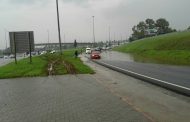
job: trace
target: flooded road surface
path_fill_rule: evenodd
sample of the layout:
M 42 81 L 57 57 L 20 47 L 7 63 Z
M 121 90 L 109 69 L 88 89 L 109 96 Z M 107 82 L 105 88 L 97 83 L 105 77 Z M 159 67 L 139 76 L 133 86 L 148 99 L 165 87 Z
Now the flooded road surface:
M 186 66 L 176 66 L 159 64 L 149 63 L 142 63 L 136 62 L 134 61 L 132 56 L 130 55 L 118 52 L 111 51 L 107 52 L 109 51 L 101 53 L 102 59 L 100 60 L 99 61 L 113 66 L 134 72 L 139 74 L 142 75 L 156 79 L 162 80 L 163 81 L 184 87 L 190 88 L 190 67 Z
M 114 51 L 105 51 L 101 53 L 102 59 L 106 60 L 115 61 L 123 61 L 134 62 L 134 57 L 131 55 L 126 53 L 122 53 Z

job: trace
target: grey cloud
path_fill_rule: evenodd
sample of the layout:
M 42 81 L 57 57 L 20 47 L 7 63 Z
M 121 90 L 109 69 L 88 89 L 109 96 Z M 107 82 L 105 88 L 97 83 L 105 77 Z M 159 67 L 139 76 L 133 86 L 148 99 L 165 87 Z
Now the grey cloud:
M 82 7 L 88 7 L 88 1 L 90 0 L 60 0 L 61 2 L 66 3 L 71 3 L 76 4 Z
M 50 2 L 56 2 L 56 0 L 9 0 L 7 1 L 11 4 L 22 5 L 32 5 L 36 4 L 45 5 L 49 3 Z M 59 0 L 60 4 L 61 2 L 64 3 L 72 3 L 82 6 L 86 5 L 86 3 L 90 0 Z
M 9 3 L 14 4 L 21 5 L 26 4 L 30 4 L 30 5 L 38 3 L 43 4 L 45 4 L 49 2 L 51 0 L 9 0 Z
M 90 0 L 63 0 L 61 1 L 68 2 L 72 2 L 81 3 L 89 1 Z

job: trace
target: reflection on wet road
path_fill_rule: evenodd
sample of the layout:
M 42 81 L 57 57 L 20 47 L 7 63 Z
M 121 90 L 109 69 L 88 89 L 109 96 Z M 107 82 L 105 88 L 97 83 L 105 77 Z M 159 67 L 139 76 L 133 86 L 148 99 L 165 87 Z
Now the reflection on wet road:
M 121 61 L 125 61 L 134 62 L 134 59 L 132 55 L 128 54 L 120 53 L 121 52 L 109 51 L 105 51 L 101 53 L 102 59 L 106 60 L 115 61 L 119 61 L 117 60 Z
M 110 65 L 111 65 L 127 70 L 153 78 L 160 79 L 158 80 L 166 81 L 170 83 L 176 84 L 181 86 L 190 88 L 190 67 L 180 66 L 175 66 L 158 64 L 148 63 L 142 63 L 134 62 L 132 56 L 123 53 L 111 51 L 110 52 L 106 51 L 108 52 L 104 52 L 100 55 L 102 55 L 102 59 L 99 61 Z

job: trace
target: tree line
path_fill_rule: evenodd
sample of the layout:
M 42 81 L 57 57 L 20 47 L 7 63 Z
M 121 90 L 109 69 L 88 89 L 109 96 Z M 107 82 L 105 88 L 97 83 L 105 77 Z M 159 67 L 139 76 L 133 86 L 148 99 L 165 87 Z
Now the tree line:
M 155 34 L 158 35 L 174 32 L 177 30 L 175 29 L 171 29 L 173 28 L 169 27 L 170 24 L 169 23 L 166 19 L 162 18 L 158 19 L 155 21 L 152 19 L 149 18 L 144 21 L 139 22 L 137 25 L 133 26 L 132 31 L 133 31 L 132 35 L 129 39 L 130 41 L 134 41 L 135 40 L 144 38 L 151 35 L 146 34 L 147 31 L 154 31 Z

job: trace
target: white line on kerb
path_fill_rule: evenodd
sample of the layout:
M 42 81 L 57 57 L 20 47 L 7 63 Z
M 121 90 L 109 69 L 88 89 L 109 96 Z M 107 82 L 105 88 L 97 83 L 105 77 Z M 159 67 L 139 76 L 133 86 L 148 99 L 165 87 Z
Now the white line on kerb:
M 181 88 L 188 90 L 190 90 L 190 88 L 189 88 L 175 84 L 171 83 L 161 80 L 147 76 L 137 73 L 135 73 L 135 72 L 124 69 L 120 68 L 121 67 L 114 66 L 110 64 L 105 63 L 106 62 L 101 61 L 100 63 L 104 63 L 103 64 L 106 65 L 117 68 L 124 71 L 135 74 L 140 76 L 154 80 L 161 82 L 166 84 L 175 86 Z

